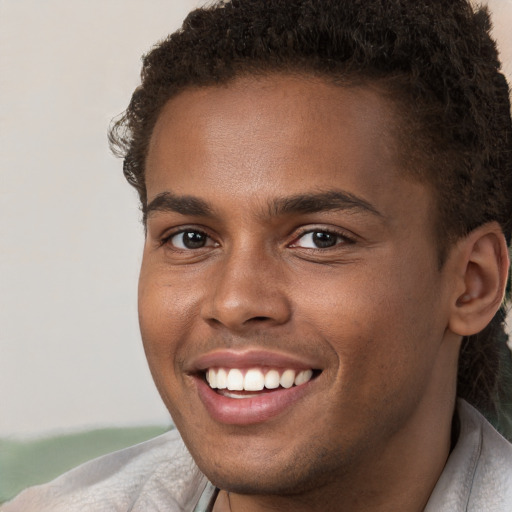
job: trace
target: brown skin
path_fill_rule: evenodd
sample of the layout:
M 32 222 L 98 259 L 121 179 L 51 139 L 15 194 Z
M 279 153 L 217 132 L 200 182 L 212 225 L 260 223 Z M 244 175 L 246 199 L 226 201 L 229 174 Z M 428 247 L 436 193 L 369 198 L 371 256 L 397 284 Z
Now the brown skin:
M 140 324 L 148 361 L 160 393 L 197 464 L 214 484 L 230 492 L 229 502 L 222 493 L 216 509 L 251 512 L 268 510 L 323 511 L 422 511 L 449 455 L 451 420 L 454 407 L 457 360 L 461 335 L 481 330 L 498 306 L 506 277 L 506 249 L 499 227 L 492 223 L 455 245 L 441 271 L 433 231 L 433 194 L 425 185 L 406 178 L 398 165 L 393 109 L 379 93 L 369 88 L 341 88 L 313 78 L 275 75 L 264 78 L 241 78 L 226 86 L 187 90 L 167 103 L 154 129 L 147 161 L 147 186 L 149 202 L 164 191 L 199 198 L 211 207 L 209 216 L 160 211 L 149 213 L 139 292 Z M 282 414 L 263 423 L 241 426 L 223 424 L 212 419 L 200 400 L 190 368 L 194 359 L 214 349 L 257 348 L 314 359 L 322 372 L 303 399 Z M 334 190 L 347 192 L 367 202 L 377 213 L 358 208 L 278 214 L 267 207 L 275 199 Z M 180 229 L 206 233 L 204 248 L 180 249 Z M 334 233 L 334 246 L 316 249 L 307 231 Z

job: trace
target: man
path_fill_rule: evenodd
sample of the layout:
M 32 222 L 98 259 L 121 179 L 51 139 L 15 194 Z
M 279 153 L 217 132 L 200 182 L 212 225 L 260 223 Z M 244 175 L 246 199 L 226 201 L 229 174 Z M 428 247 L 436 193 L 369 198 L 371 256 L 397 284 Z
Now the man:
M 245 511 L 507 511 L 512 505 L 512 448 L 469 402 L 500 424 L 500 363 L 506 351 L 503 324 L 512 210 L 512 132 L 507 84 L 501 73 L 485 9 L 474 12 L 466 1 L 235 0 L 193 12 L 182 28 L 145 56 L 141 81 L 123 118 L 114 126 L 110 140 L 124 158 L 124 175 L 139 191 L 147 234 L 139 286 L 139 309 L 142 338 L 154 380 L 184 442 L 176 432 L 85 465 L 45 486 L 28 490 L 4 510 Z

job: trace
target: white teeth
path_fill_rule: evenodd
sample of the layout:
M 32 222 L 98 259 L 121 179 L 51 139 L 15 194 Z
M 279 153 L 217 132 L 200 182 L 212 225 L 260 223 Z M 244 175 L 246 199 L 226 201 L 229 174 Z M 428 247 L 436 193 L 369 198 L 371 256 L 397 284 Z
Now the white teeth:
M 213 369 L 209 369 L 207 379 L 210 385 L 210 387 L 214 389 L 217 388 L 217 378 L 216 373 Z
M 247 399 L 252 397 L 254 395 L 242 395 L 234 393 L 230 393 L 229 391 L 224 391 L 223 390 L 222 395 L 229 398 L 238 399 Z
M 226 389 L 227 385 L 227 371 L 221 368 L 217 371 L 217 378 L 216 382 L 218 390 L 219 389 Z
M 280 381 L 280 385 L 284 388 L 290 388 L 293 386 L 295 379 L 295 371 L 290 369 L 289 370 L 285 370 L 281 376 Z
M 252 368 L 245 371 L 245 377 L 242 370 L 234 368 L 227 370 L 223 368 L 211 368 L 206 371 L 206 379 L 209 385 L 213 389 L 227 390 L 234 391 L 260 391 L 266 388 L 270 390 L 276 389 L 280 386 L 286 389 L 304 384 L 310 380 L 314 372 L 310 369 L 297 372 L 292 369 L 286 369 L 281 373 L 275 369 L 268 370 L 265 374 L 261 369 L 256 368 Z M 226 392 L 224 395 L 233 398 L 240 398 L 239 394 L 235 396 Z
M 230 369 L 227 378 L 227 390 L 244 390 L 244 379 L 243 375 L 241 371 L 237 369 Z
M 279 383 L 280 379 L 279 372 L 276 370 L 269 370 L 265 376 L 264 384 L 267 389 L 275 389 L 279 387 Z
M 301 371 L 295 378 L 294 384 L 298 386 L 307 382 L 311 379 L 313 374 L 312 370 L 303 370 L 305 371 Z M 217 378 L 217 385 L 218 383 L 218 376 Z
M 244 390 L 249 391 L 259 391 L 264 388 L 265 380 L 264 376 L 262 372 L 256 369 L 251 369 L 247 371 L 244 380 Z

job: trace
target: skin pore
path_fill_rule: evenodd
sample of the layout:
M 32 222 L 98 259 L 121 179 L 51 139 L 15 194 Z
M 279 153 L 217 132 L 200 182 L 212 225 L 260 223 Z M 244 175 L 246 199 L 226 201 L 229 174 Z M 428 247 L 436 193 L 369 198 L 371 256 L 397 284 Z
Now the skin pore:
M 342 88 L 311 77 L 271 76 L 239 78 L 225 86 L 188 89 L 168 102 L 155 126 L 148 152 L 146 178 L 148 201 L 147 233 L 139 286 L 139 316 L 145 350 L 155 383 L 197 465 L 215 485 L 231 494 L 221 493 L 215 509 L 252 512 L 268 510 L 323 511 L 422 511 L 449 455 L 458 352 L 462 331 L 475 327 L 455 314 L 458 297 L 466 296 L 464 270 L 471 251 L 466 243 L 451 251 L 443 268 L 439 270 L 433 224 L 433 197 L 426 185 L 405 178 L 396 155 L 398 144 L 391 134 L 394 121 L 392 107 L 371 88 Z M 225 397 L 209 387 L 204 376 L 209 367 L 313 370 L 313 378 L 302 386 L 270 392 L 250 400 Z

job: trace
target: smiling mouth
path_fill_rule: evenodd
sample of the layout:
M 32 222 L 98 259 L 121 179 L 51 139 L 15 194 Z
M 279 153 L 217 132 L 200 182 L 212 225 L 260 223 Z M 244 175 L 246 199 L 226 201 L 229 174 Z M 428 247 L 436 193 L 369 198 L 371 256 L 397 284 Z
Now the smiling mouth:
M 240 399 L 253 397 L 261 392 L 265 393 L 281 389 L 288 389 L 306 384 L 320 373 L 320 371 L 311 369 L 300 370 L 290 369 L 276 369 L 246 368 L 242 369 L 234 368 L 210 368 L 204 372 L 204 378 L 210 388 L 219 394 L 228 398 Z

